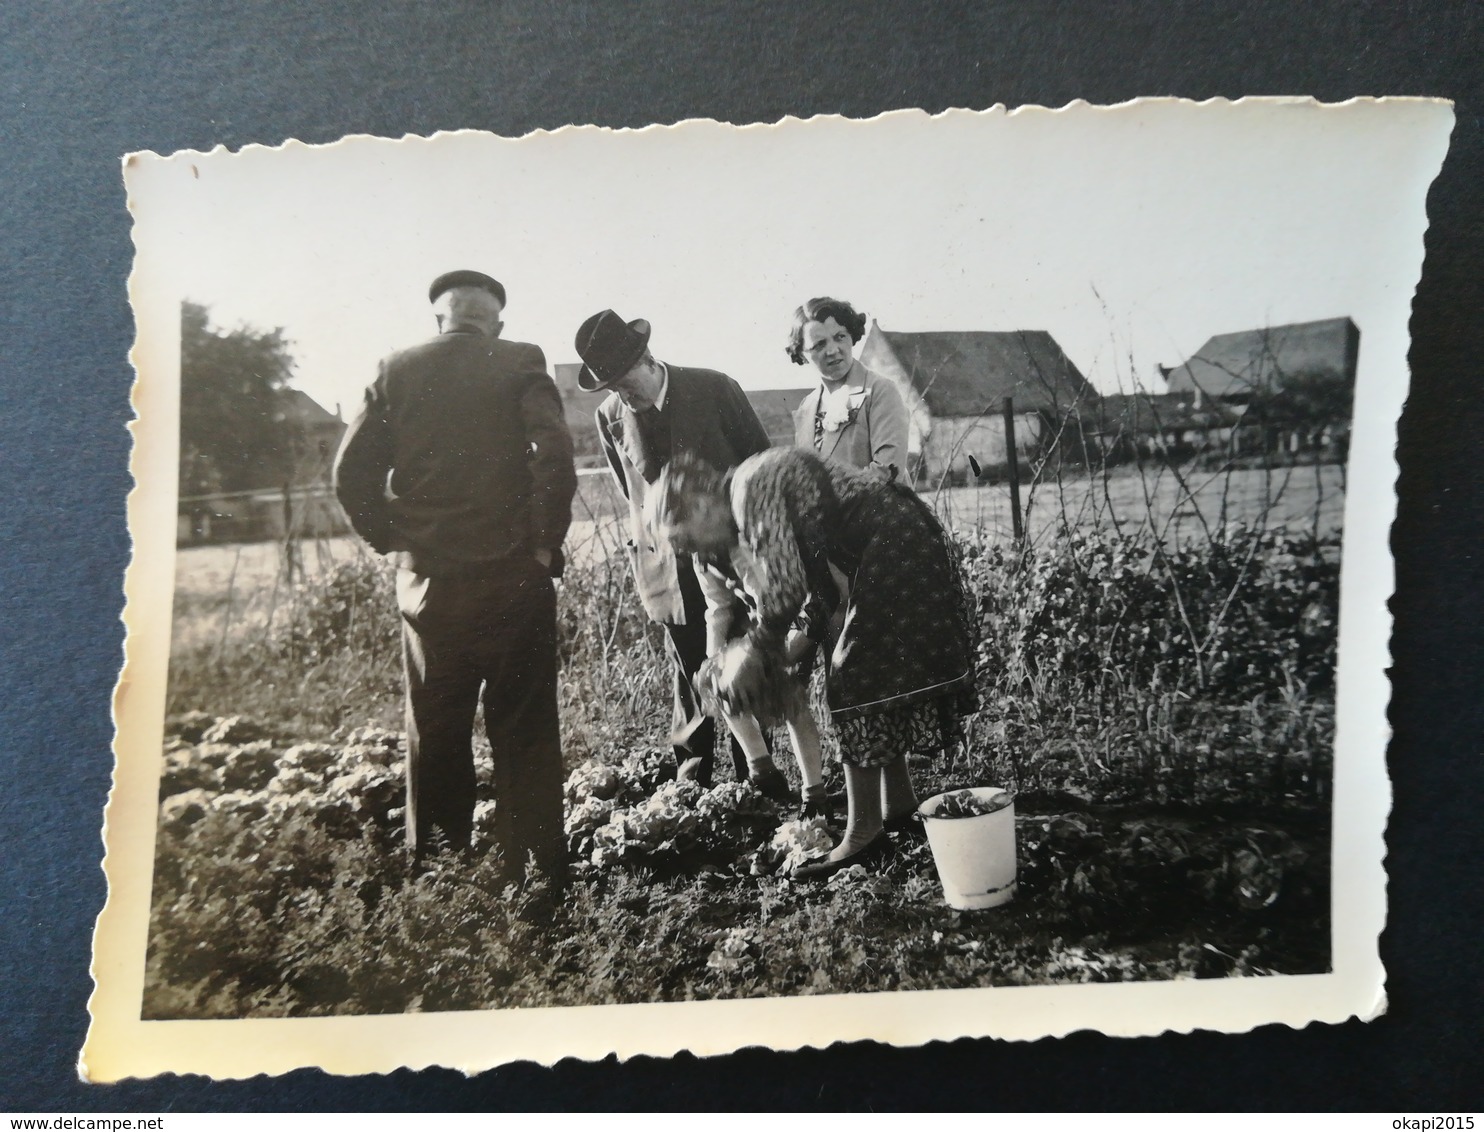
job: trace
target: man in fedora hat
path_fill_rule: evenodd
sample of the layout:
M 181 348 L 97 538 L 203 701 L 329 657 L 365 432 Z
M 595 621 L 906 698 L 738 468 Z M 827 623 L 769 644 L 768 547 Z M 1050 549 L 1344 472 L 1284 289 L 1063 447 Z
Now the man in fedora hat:
M 565 877 L 561 756 L 556 697 L 556 627 L 552 577 L 558 575 L 576 482 L 572 445 L 559 396 L 538 346 L 499 340 L 506 295 L 501 283 L 478 271 L 454 271 L 438 277 L 428 290 L 440 334 L 385 359 L 344 439 L 334 467 L 337 495 L 356 532 L 377 552 L 391 555 L 398 568 L 396 590 L 402 618 L 408 749 L 407 834 L 414 861 L 441 847 L 468 849 L 477 790 L 470 736 L 480 700 L 494 760 L 495 834 L 507 867 L 519 872 L 529 853 L 556 886 Z
M 593 315 L 578 329 L 575 344 L 583 365 L 576 381 L 585 392 L 613 391 L 596 411 L 596 422 L 604 453 L 630 508 L 630 555 L 640 599 L 650 619 L 665 625 L 674 670 L 672 743 L 680 775 L 710 785 L 717 729 L 713 720 L 703 717 L 694 679 L 707 654 L 707 619 L 729 624 L 737 603 L 732 591 L 650 533 L 643 517 L 646 494 L 671 458 L 688 452 L 725 472 L 770 445 L 767 434 L 738 383 L 724 374 L 709 370 L 684 368 L 657 361 L 649 350 L 651 324 L 640 318 L 628 323 L 611 309 Z M 770 793 L 786 792 L 787 784 L 772 763 L 751 768 L 734 740 L 731 751 L 738 779 L 750 777 Z

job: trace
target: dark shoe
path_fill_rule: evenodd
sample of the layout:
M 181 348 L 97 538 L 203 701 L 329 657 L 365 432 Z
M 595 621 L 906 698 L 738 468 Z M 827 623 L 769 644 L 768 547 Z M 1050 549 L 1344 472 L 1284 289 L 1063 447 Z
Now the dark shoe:
M 769 799 L 780 804 L 791 805 L 796 800 L 792 790 L 783 774 L 774 767 L 749 778 L 751 785 Z
M 917 832 L 923 829 L 916 810 L 911 810 L 883 822 L 883 828 L 886 833 L 896 834 Z
M 829 822 L 833 820 L 835 809 L 830 799 L 826 798 L 808 799 L 804 800 L 799 808 L 798 819 L 803 822 L 818 818 Z
M 851 854 L 838 860 L 831 860 L 827 857 L 805 863 L 795 870 L 794 877 L 800 879 L 825 879 L 845 869 L 855 865 L 871 866 L 879 863 L 890 851 L 890 842 L 885 836 L 880 834 L 865 846 Z

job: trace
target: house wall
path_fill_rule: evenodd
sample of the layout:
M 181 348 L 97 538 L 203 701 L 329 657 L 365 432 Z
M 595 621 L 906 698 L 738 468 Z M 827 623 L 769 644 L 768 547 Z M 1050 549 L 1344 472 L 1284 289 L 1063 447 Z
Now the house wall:
M 927 483 L 936 483 L 946 478 L 955 482 L 967 473 L 969 455 L 973 455 L 983 469 L 998 468 L 1007 464 L 1007 450 L 1003 416 L 998 414 L 973 417 L 934 419 L 931 431 L 925 439 L 918 480 Z M 1015 414 L 1016 450 L 1022 461 L 1030 459 L 1039 453 L 1045 425 L 1038 413 Z
M 928 447 L 928 438 L 934 426 L 932 415 L 924 400 L 911 383 L 910 377 L 873 318 L 859 348 L 858 361 L 868 369 L 893 381 L 902 395 L 908 411 L 909 419 L 908 458 L 922 457 Z
M 582 368 L 580 363 L 557 363 L 553 368 L 553 379 L 563 402 L 564 416 L 573 440 L 577 467 L 603 466 L 601 445 L 595 422 L 596 408 L 609 396 L 607 392 L 591 393 L 581 390 L 577 385 L 577 377 Z

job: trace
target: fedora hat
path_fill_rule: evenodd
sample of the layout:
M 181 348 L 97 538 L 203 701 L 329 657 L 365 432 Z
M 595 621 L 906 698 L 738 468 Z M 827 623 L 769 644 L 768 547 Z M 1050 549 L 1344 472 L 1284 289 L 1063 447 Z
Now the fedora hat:
M 475 287 L 485 290 L 491 294 L 500 302 L 502 309 L 506 306 L 506 292 L 504 287 L 499 281 L 484 273 L 472 270 L 463 269 L 447 272 L 437 277 L 429 287 L 429 301 L 434 302 L 443 293 L 456 287 Z
M 628 323 L 609 308 L 590 317 L 580 326 L 575 339 L 575 348 L 584 364 L 576 380 L 579 388 L 587 392 L 600 392 L 622 377 L 644 356 L 651 334 L 650 324 L 641 318 Z

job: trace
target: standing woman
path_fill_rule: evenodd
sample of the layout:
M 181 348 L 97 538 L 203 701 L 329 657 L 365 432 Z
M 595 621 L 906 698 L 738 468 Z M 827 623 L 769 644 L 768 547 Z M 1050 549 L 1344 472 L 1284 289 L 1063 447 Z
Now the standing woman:
M 822 459 L 857 469 L 875 467 L 906 481 L 909 442 L 909 415 L 896 383 L 870 370 L 854 356 L 854 349 L 864 337 L 867 319 L 848 302 L 829 297 L 815 297 L 796 309 L 786 352 L 795 364 L 812 363 L 820 375 L 820 384 L 806 396 L 794 414 L 795 445 L 818 454 Z M 802 644 L 795 669 L 807 684 L 813 667 L 814 644 Z M 904 756 L 886 771 L 891 781 L 911 788 Z M 829 813 L 821 777 L 814 793 L 819 811 Z
M 931 509 L 911 490 L 876 468 L 854 470 L 796 447 L 769 450 L 744 460 L 729 477 L 696 461 L 678 461 L 664 471 L 652 502 L 656 533 L 679 550 L 706 556 L 726 555 L 756 607 L 747 636 L 725 647 L 718 659 L 717 694 L 731 711 L 769 718 L 790 698 L 788 665 L 804 653 L 808 637 L 825 644 L 827 660 L 826 698 L 841 741 L 849 816 L 843 838 L 827 857 L 800 868 L 798 876 L 823 876 L 872 858 L 887 845 L 885 827 L 905 820 L 917 807 L 906 756 L 939 750 L 962 738 L 961 717 L 975 710 L 971 610 L 953 546 Z M 790 635 L 790 628 L 801 615 L 807 631 Z
M 854 355 L 854 348 L 865 335 L 866 319 L 847 302 L 827 297 L 813 298 L 795 311 L 787 352 L 795 364 L 813 363 L 822 380 L 805 398 L 794 414 L 795 445 L 817 452 L 822 458 L 858 468 L 874 464 L 882 467 L 895 466 L 899 475 L 906 479 L 909 431 L 907 407 L 896 383 L 867 369 Z

